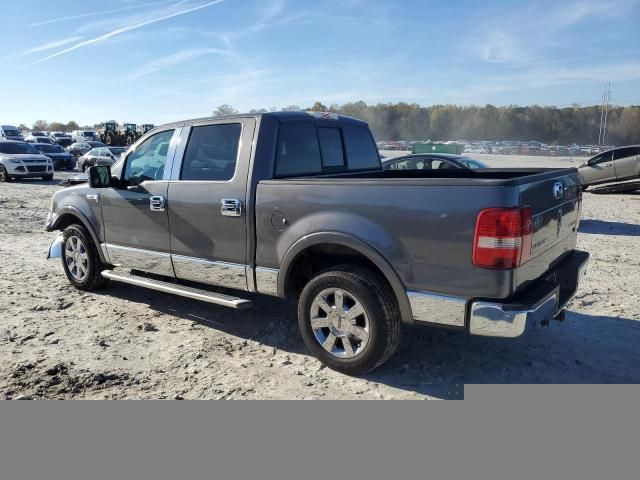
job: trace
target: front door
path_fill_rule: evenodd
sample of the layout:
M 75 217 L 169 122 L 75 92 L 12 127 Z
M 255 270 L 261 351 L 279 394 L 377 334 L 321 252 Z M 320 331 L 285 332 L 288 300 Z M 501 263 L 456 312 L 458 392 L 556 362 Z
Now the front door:
M 610 181 L 614 181 L 616 177 L 615 169 L 613 163 L 612 156 L 612 152 L 608 151 L 597 156 L 590 160 L 584 168 L 581 168 L 581 172 L 583 177 L 583 183 L 588 185 Z
M 171 235 L 171 248 L 174 268 L 177 278 L 237 289 L 247 289 L 246 266 L 250 261 L 247 256 L 246 196 L 251 148 L 255 126 L 255 119 L 240 119 L 205 123 L 190 127 L 186 147 L 181 159 L 176 155 L 176 164 L 168 190 L 169 206 L 168 210 Z M 183 139 L 187 136 L 183 131 Z
M 106 246 L 111 261 L 114 265 L 169 276 L 174 276 L 170 255 L 170 243 L 169 226 L 166 201 L 167 197 L 168 177 L 164 170 L 169 170 L 177 139 L 172 142 L 175 130 L 166 130 L 151 136 L 127 155 L 121 168 L 114 168 L 114 173 L 120 180 L 119 188 L 109 188 L 101 191 L 100 203 L 102 207 Z

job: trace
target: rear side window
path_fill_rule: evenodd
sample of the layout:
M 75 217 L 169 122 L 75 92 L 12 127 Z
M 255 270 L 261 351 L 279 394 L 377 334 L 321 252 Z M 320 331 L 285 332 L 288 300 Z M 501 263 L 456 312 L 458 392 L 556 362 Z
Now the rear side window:
M 280 132 L 277 149 L 276 158 L 276 176 L 285 176 L 292 175 L 321 173 L 322 169 L 320 150 L 316 128 L 313 123 L 285 123 L 280 126 Z
M 241 131 L 241 124 L 237 123 L 222 124 L 193 127 L 186 150 L 182 166 L 181 179 L 186 180 L 223 181 L 230 180 L 234 175 L 237 161 Z
M 380 158 L 374 141 L 368 129 L 363 127 L 351 125 L 343 125 L 343 132 L 349 170 L 376 169 L 380 169 Z
M 632 156 L 636 154 L 636 149 L 633 147 L 627 147 L 625 148 L 621 148 L 614 151 L 614 160 L 625 158 Z
M 322 155 L 322 162 L 324 167 L 342 167 L 345 165 L 342 141 L 340 129 L 336 128 L 319 128 L 318 131 Z

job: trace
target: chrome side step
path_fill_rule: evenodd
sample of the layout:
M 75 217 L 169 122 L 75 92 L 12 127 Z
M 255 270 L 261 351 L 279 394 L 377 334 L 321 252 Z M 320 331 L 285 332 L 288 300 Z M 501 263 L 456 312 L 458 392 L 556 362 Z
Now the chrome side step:
M 151 289 L 223 306 L 238 309 L 244 309 L 251 308 L 254 304 L 250 301 L 245 299 L 185 286 L 144 277 L 121 272 L 115 272 L 111 270 L 105 270 L 101 272 L 102 276 L 108 279 Z

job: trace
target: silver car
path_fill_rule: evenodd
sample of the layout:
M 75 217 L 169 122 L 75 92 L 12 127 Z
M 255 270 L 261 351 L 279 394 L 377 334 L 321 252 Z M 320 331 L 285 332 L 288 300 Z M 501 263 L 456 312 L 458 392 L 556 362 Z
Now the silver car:
M 99 148 L 94 148 L 82 156 L 78 160 L 78 168 L 84 172 L 88 167 L 92 166 L 101 165 L 110 166 L 121 157 L 119 156 L 127 149 L 124 147 L 103 147 Z
M 584 188 L 593 185 L 604 183 L 636 179 L 640 178 L 640 145 L 621 147 L 607 151 L 597 155 L 578 167 L 578 171 Z

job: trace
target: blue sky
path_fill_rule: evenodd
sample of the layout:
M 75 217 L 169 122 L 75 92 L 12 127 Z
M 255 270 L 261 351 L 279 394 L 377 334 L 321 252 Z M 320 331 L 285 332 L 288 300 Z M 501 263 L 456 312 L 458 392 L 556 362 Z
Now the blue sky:
M 94 124 L 109 119 L 138 123 L 160 123 L 209 114 L 219 105 L 227 103 L 242 111 L 291 105 L 308 106 L 318 99 L 327 104 L 363 100 L 369 103 L 407 101 L 421 104 L 540 105 L 598 104 L 605 82 L 612 81 L 613 104 L 640 104 L 640 0 L 485 1 L 369 0 L 70 0 L 3 2 L 0 35 L 2 66 L 0 77 L 0 122 L 31 124 L 37 119 Z

